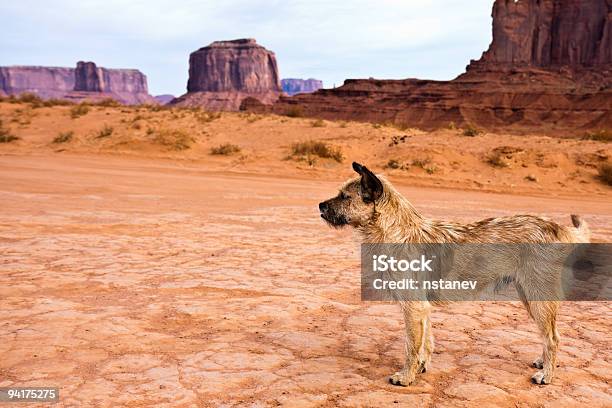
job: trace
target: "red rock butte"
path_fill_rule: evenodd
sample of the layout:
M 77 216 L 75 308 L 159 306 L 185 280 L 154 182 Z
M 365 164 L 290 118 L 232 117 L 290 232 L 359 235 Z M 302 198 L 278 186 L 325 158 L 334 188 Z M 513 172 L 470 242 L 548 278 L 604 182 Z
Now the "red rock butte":
M 189 77 L 187 85 L 187 93 L 171 102 L 171 104 L 183 106 L 200 106 L 210 110 L 238 110 L 242 100 L 248 97 L 255 98 L 263 103 L 272 103 L 280 96 L 281 90 L 276 59 L 274 53 L 256 43 L 256 39 L 239 39 L 230 41 L 216 41 L 190 54 L 189 65 Z
M 18 95 L 24 93 L 33 93 L 44 99 L 56 98 L 77 101 L 89 100 L 94 101 L 110 98 L 125 104 L 156 103 L 153 97 L 148 94 L 147 77 L 137 69 L 112 69 L 97 67 L 95 63 L 79 61 L 76 68 L 33 66 L 18 66 L 0 67 L 0 94 L 11 95 Z
M 450 81 L 407 79 L 401 80 L 347 79 L 341 87 L 288 97 L 282 96 L 273 104 L 267 105 L 253 98 L 246 99 L 241 106 L 242 110 L 277 113 L 298 112 L 305 116 L 336 120 L 351 120 L 393 123 L 399 125 L 431 129 L 453 125 L 462 126 L 469 124 L 490 130 L 501 129 L 519 132 L 534 130 L 557 134 L 574 132 L 578 130 L 606 128 L 612 127 L 612 22 L 612 5 L 606 0 L 495 0 L 493 7 L 493 41 L 479 60 L 470 62 L 465 73 Z

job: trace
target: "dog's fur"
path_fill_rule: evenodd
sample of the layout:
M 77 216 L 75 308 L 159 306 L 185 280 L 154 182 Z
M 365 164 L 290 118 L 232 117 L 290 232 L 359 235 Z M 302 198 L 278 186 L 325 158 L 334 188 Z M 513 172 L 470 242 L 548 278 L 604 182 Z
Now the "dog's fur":
M 337 196 L 319 204 L 321 217 L 334 227 L 352 226 L 359 232 L 364 243 L 576 243 L 589 242 L 590 234 L 587 224 L 575 215 L 570 216 L 574 227 L 567 227 L 535 216 L 525 215 L 485 219 L 474 223 L 465 224 L 428 219 L 422 215 L 384 178 L 374 174 L 364 166 L 353 162 L 353 168 L 360 176 L 345 183 Z M 404 315 L 406 335 L 404 368 L 390 377 L 391 384 L 407 386 L 415 381 L 416 374 L 426 371 L 430 361 L 434 346 L 430 319 L 431 303 L 427 301 L 401 301 L 400 305 Z M 559 303 L 555 301 L 529 301 L 527 295 L 536 283 L 528 280 L 520 283 L 515 282 L 519 294 L 530 316 L 534 319 L 544 339 L 543 353 L 532 365 L 540 370 L 531 377 L 535 384 L 549 384 L 553 377 L 559 340 L 556 325 L 556 317 Z

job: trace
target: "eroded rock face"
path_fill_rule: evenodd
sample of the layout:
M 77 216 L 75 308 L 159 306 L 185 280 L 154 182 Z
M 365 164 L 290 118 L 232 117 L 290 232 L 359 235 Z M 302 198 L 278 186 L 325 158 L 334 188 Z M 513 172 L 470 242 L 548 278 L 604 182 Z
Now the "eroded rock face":
M 12 66 L 10 67 L 0 67 L 0 90 L 7 95 L 17 95 L 22 93 L 31 92 L 35 93 L 42 98 L 60 98 L 74 89 L 74 69 L 70 68 L 33 66 Z
M 496 0 L 493 7 L 493 41 L 478 63 L 482 65 L 493 64 L 542 67 L 559 66 L 589 66 L 612 63 L 612 24 L 609 17 L 612 12 L 612 3 L 606 0 Z
M 78 62 L 76 68 L 29 66 L 22 66 L 0 67 L 0 90 L 8 95 L 17 95 L 27 92 L 35 93 L 44 99 L 55 98 L 66 99 L 78 101 L 85 100 L 98 100 L 106 98 L 112 98 L 124 104 L 155 103 L 154 99 L 148 93 L 146 76 L 136 69 L 110 69 L 98 67 L 92 62 Z
M 533 131 L 555 134 L 571 134 L 591 128 L 612 128 L 612 51 L 611 32 L 612 4 L 607 0 L 495 0 L 493 8 L 493 41 L 480 60 L 471 62 L 465 73 L 450 81 L 430 81 L 414 79 L 396 80 L 346 80 L 343 86 L 335 89 L 323 89 L 313 93 L 281 98 L 271 106 L 248 100 L 243 103 L 242 109 L 258 112 L 272 112 L 282 114 L 297 108 L 306 116 L 334 119 L 388 122 L 427 129 L 446 127 L 452 122 L 459 127 L 469 123 L 485 129 L 522 132 Z
M 187 86 L 187 93 L 171 102 L 173 104 L 192 106 L 202 106 L 208 109 L 217 110 L 237 110 L 245 97 L 254 97 L 265 103 L 273 103 L 281 93 L 276 59 L 274 53 L 257 44 L 254 39 L 240 39 L 229 41 L 217 41 L 192 53 L 189 62 L 189 78 Z
M 288 78 L 281 80 L 281 85 L 283 92 L 290 96 L 297 94 L 304 93 L 311 93 L 323 88 L 323 81 L 311 78 L 304 80 L 305 79 Z

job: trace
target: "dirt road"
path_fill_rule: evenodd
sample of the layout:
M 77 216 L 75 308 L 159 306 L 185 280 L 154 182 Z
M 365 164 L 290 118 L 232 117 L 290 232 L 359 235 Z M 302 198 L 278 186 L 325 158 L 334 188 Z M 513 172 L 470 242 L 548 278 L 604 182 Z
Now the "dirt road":
M 541 352 L 538 334 L 520 305 L 509 303 L 460 303 L 436 309 L 433 318 L 437 345 L 431 368 L 409 389 L 388 385 L 386 377 L 401 367 L 403 345 L 402 322 L 396 305 L 360 302 L 358 245 L 349 231 L 328 229 L 319 218 L 316 203 L 333 195 L 340 182 L 210 172 L 196 164 L 101 156 L 74 156 L 51 154 L 0 156 L 0 368 L 0 386 L 59 386 L 62 407 L 171 406 L 449 406 L 611 406 L 611 376 L 610 303 L 564 303 L 559 326 L 562 339 L 557 376 L 552 386 L 532 386 L 530 362 Z M 544 214 L 567 224 L 570 212 L 582 214 L 591 225 L 596 241 L 612 240 L 612 214 L 608 197 L 538 198 L 400 186 L 400 190 L 426 215 L 462 220 L 519 212 Z

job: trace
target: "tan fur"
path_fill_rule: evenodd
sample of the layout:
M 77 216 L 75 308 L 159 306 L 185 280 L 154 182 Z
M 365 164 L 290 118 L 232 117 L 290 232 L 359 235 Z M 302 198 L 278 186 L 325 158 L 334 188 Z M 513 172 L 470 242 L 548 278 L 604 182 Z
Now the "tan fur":
M 590 234 L 587 224 L 572 214 L 573 227 L 567 227 L 536 216 L 524 215 L 485 219 L 477 222 L 465 224 L 435 220 L 424 217 L 383 177 L 374 175 L 361 165 L 353 164 L 357 172 L 365 171 L 382 183 L 382 194 L 372 202 L 364 202 L 363 197 L 368 186 L 364 186 L 364 176 L 350 180 L 342 187 L 338 196 L 320 204 L 322 217 L 334 226 L 350 225 L 358 230 L 364 243 L 568 243 L 589 242 Z M 414 382 L 417 374 L 426 371 L 434 348 L 430 316 L 432 304 L 426 301 L 402 301 L 400 305 L 405 321 L 406 336 L 404 368 L 390 377 L 390 383 L 406 386 Z M 556 325 L 556 317 L 559 303 L 555 301 L 528 301 L 524 294 L 532 288 L 516 286 L 529 314 L 535 321 L 543 337 L 543 355 L 532 364 L 541 370 L 533 374 L 532 381 L 538 384 L 549 384 L 553 377 L 559 340 Z

